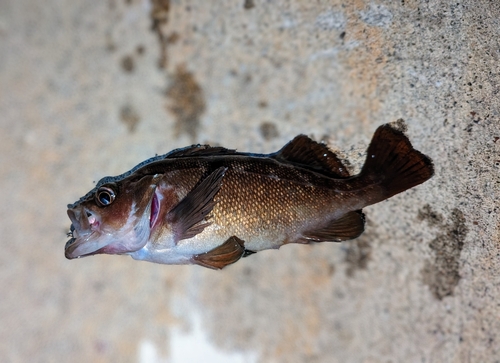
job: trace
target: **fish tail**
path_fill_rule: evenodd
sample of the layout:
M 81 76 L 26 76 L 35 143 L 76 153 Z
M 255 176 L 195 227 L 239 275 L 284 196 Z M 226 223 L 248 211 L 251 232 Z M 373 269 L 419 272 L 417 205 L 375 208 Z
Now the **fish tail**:
M 395 129 L 388 124 L 379 127 L 376 131 L 368 148 L 366 161 L 361 171 L 360 176 L 370 184 L 375 183 L 380 187 L 377 200 L 373 200 L 371 204 L 375 203 L 407 190 L 424 182 L 432 177 L 434 173 L 433 163 L 429 157 L 414 149 L 409 140 L 401 131 Z

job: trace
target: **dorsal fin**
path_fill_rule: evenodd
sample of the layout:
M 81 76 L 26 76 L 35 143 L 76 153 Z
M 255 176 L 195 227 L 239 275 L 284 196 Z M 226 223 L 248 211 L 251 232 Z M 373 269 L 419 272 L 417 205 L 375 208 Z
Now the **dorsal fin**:
M 305 135 L 298 135 L 293 140 L 288 143 L 278 152 L 274 156 L 277 160 L 295 164 L 307 169 L 323 174 L 330 177 L 339 178 L 346 178 L 350 176 L 347 169 L 336 155 L 325 145 L 314 141 Z
M 224 155 L 233 155 L 238 153 L 235 150 L 222 147 L 214 147 L 207 145 L 196 144 L 191 146 L 182 148 L 176 149 L 165 155 L 164 154 L 164 158 L 173 158 L 186 157 L 201 156 Z

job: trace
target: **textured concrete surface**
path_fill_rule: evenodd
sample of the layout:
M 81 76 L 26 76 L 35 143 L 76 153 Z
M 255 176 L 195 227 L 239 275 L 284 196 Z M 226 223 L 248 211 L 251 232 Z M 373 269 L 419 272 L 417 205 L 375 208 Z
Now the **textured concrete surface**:
M 0 357 L 3 362 L 177 362 L 197 360 L 194 351 L 210 362 L 500 362 L 500 234 L 499 230 L 500 106 L 500 4 L 496 1 L 259 1 L 161 1 L 5 0 L 0 2 L 0 192 L 2 203 L 0 209 Z M 360 166 L 363 151 L 377 125 L 404 117 L 412 143 L 435 160 L 436 176 L 426 184 L 365 210 L 368 220 L 366 233 L 356 241 L 287 247 L 259 253 L 218 272 L 194 266 L 164 266 L 138 262 L 127 257 L 101 256 L 67 262 L 63 253 L 69 221 L 64 207 L 86 193 L 101 176 L 120 174 L 147 157 L 196 142 L 218 144 L 244 151 L 267 152 L 276 150 L 298 133 L 306 133 L 344 152 L 356 169 Z

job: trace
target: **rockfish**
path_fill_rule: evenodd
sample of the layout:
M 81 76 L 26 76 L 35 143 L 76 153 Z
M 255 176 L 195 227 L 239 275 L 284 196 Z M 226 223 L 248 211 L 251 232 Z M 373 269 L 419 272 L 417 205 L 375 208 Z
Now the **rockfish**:
M 96 187 L 75 203 L 68 205 L 68 215 L 72 222 L 64 255 L 69 259 L 98 254 L 126 254 L 135 259 L 165 264 L 197 264 L 208 268 L 219 269 L 253 253 L 267 249 L 276 249 L 285 244 L 349 240 L 358 237 L 364 230 L 364 216 L 360 209 L 384 200 L 426 181 L 433 176 L 433 164 L 429 158 L 413 148 L 407 137 L 387 123 L 377 129 L 367 151 L 366 161 L 359 175 L 351 176 L 338 157 L 323 144 L 318 143 L 303 135 L 299 135 L 277 152 L 270 154 L 243 153 L 221 147 L 194 145 L 146 160 L 120 176 L 102 178 Z

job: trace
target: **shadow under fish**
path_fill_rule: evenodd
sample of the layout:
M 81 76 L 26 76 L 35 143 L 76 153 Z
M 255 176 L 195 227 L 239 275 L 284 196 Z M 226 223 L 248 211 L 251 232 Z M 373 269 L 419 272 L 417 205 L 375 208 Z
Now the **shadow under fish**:
M 205 145 L 195 145 L 146 160 L 120 176 L 102 178 L 95 188 L 75 203 L 68 206 L 68 215 L 72 223 L 65 248 L 65 256 L 69 259 L 98 254 L 127 254 L 138 260 L 167 264 L 195 264 L 214 269 L 220 269 L 258 251 L 280 247 L 285 244 L 331 241 L 336 242 L 357 238 L 364 230 L 364 216 L 361 209 L 384 200 L 424 182 L 433 176 L 433 164 L 429 158 L 413 148 L 407 137 L 387 123 L 377 129 L 368 148 L 365 164 L 358 175 L 351 176 L 336 155 L 323 144 L 318 143 L 303 135 L 299 135 L 277 152 L 270 154 L 239 153 L 233 150 Z

